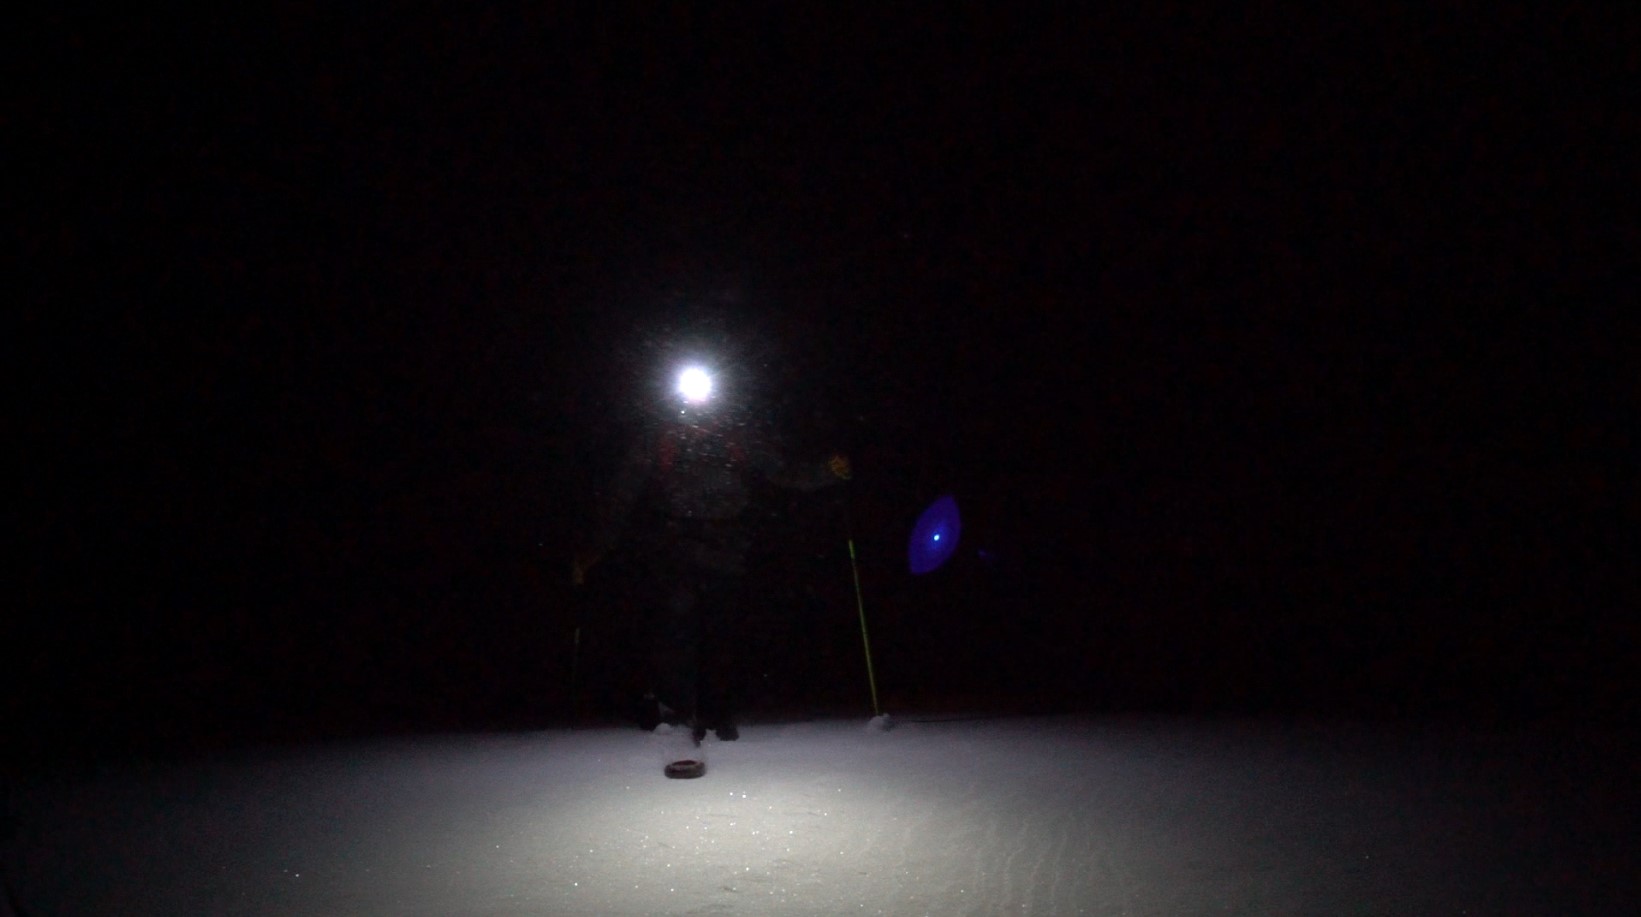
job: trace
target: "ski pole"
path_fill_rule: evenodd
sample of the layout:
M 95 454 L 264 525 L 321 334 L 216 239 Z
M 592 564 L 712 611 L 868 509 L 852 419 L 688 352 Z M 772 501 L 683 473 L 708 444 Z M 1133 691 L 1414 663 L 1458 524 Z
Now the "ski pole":
M 587 569 L 590 565 L 578 554 L 572 560 L 571 582 L 572 586 L 570 604 L 572 615 L 572 653 L 570 671 L 569 698 L 569 722 L 571 730 L 576 727 L 578 711 L 579 664 L 583 608 L 587 600 L 585 594 Z
M 581 628 L 578 623 L 573 630 L 571 669 L 570 673 L 569 714 L 570 726 L 573 730 L 577 724 L 579 650 L 581 639 Z
M 851 502 L 846 488 L 843 498 L 843 504 L 847 542 L 856 599 L 874 718 L 878 718 L 882 716 L 875 679 L 875 674 L 864 607 L 863 592 L 859 575 L 857 555 L 854 541 Z
M 864 609 L 864 605 L 855 546 L 851 531 L 847 541 L 856 597 L 871 698 L 874 717 L 881 716 L 870 644 Z

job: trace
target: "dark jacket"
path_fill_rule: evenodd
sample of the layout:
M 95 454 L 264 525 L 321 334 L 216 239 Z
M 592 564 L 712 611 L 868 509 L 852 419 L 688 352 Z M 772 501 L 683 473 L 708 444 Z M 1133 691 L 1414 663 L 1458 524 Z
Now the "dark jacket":
M 788 464 L 763 438 L 740 424 L 707 421 L 664 423 L 640 435 L 621 462 L 608 490 L 602 495 L 591 546 L 596 556 L 605 553 L 617 543 L 636 504 L 652 479 L 657 486 L 663 513 L 680 538 L 705 543 L 708 554 L 744 555 L 746 545 L 734 523 L 752 500 L 749 485 L 754 475 L 780 487 L 812 491 L 839 481 L 824 461 Z M 740 557 L 703 558 L 710 567 L 739 567 Z

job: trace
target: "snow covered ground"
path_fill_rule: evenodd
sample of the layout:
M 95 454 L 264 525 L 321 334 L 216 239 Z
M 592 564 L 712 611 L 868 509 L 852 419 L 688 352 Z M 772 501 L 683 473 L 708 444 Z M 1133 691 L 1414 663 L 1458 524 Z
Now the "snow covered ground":
M 1476 734 L 1438 728 L 1072 717 L 903 719 L 889 733 L 868 732 L 864 719 L 749 726 L 738 743 L 707 742 L 708 775 L 695 781 L 662 777 L 669 739 L 618 728 L 352 742 L 34 778 L 12 786 L 6 876 L 25 915 L 175 915 L 1078 914 L 1631 914 L 1637 888 L 1629 770 L 1599 765 L 1603 742 Z

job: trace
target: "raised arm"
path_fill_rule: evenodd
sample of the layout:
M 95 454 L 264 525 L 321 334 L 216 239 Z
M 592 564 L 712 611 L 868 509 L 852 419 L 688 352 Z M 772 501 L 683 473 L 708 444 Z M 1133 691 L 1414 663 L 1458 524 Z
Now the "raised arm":
M 804 491 L 812 491 L 850 479 L 851 467 L 847 458 L 839 454 L 834 454 L 824 461 L 788 462 L 764 441 L 760 440 L 749 449 L 749 461 L 755 470 L 776 486 Z

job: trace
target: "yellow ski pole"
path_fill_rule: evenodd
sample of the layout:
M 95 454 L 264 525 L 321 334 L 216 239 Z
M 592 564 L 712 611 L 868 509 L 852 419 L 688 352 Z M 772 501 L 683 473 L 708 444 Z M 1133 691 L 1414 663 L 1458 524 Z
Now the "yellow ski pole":
M 858 611 L 874 718 L 883 716 L 879 703 L 869 637 L 864 609 L 863 596 L 854 541 L 851 531 L 847 541 Z

